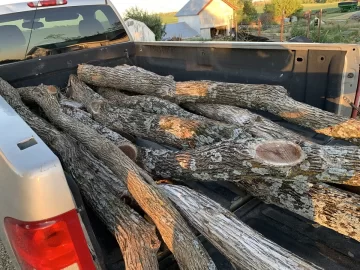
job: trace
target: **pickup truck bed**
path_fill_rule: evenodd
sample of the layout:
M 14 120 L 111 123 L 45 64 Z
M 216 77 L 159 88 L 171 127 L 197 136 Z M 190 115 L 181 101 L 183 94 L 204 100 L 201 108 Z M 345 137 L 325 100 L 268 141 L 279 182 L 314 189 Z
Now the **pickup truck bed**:
M 36 59 L 8 65 L 0 66 L 2 77 L 16 87 L 44 84 L 54 84 L 65 88 L 69 74 L 76 73 L 77 65 L 83 63 L 108 66 L 114 66 L 122 64 L 136 65 L 163 75 L 173 75 L 177 81 L 206 79 L 231 82 L 278 84 L 285 86 L 293 98 L 320 108 L 344 115 L 350 116 L 351 108 L 342 102 L 341 96 L 346 95 L 351 100 L 355 100 L 359 70 L 359 52 L 357 46 L 343 45 L 291 44 L 213 43 L 138 43 L 129 42 L 111 46 L 51 56 L 41 59 Z M 190 187 L 203 193 L 234 212 L 240 219 L 273 241 L 296 254 L 326 269 L 360 269 L 360 243 L 314 223 L 290 212 L 271 205 L 267 205 L 250 196 L 243 190 L 230 184 L 213 183 L 209 184 L 197 183 L 189 183 Z M 86 207 L 91 226 L 94 231 L 101 253 L 98 259 L 103 260 L 108 269 L 122 269 L 121 253 L 114 238 L 92 212 L 90 208 Z M 281 121 L 276 117 L 266 114 L 265 116 L 299 132 L 321 144 L 332 144 L 343 143 Z M 209 244 L 204 241 L 206 247 L 220 269 L 233 269 L 230 263 Z M 176 263 L 170 254 L 165 251 L 160 255 L 161 269 L 177 269 Z M 149 143 L 140 140 L 139 143 Z

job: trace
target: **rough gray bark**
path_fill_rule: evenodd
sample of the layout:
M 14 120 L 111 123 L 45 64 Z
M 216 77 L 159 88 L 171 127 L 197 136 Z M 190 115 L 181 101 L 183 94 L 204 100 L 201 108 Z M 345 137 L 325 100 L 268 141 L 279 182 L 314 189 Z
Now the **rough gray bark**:
M 155 227 L 146 222 L 143 218 L 128 206 L 122 203 L 122 198 L 128 195 L 128 191 L 124 185 L 102 162 L 98 160 L 83 146 L 75 141 L 72 137 L 59 131 L 47 122 L 35 115 L 22 103 L 19 95 L 16 90 L 4 81 L 0 79 L 0 93 L 4 98 L 16 111 L 21 116 L 61 159 L 65 168 L 71 172 L 79 187 L 87 200 L 117 239 L 125 261 L 126 269 L 158 269 L 157 252 L 160 246 L 160 242 L 157 237 Z M 25 95 L 25 100 L 29 101 L 28 96 Z
M 136 146 L 134 145 L 128 140 L 117 133 L 105 127 L 97 122 L 91 118 L 91 114 L 79 109 L 74 108 L 69 106 L 62 106 L 62 111 L 69 116 L 75 119 L 97 131 L 100 134 L 111 141 L 117 146 L 132 160 L 136 160 L 138 153 Z
M 95 100 L 102 100 L 105 98 L 103 97 L 97 93 L 83 82 L 79 80 L 79 78 L 75 75 L 71 74 L 69 78 L 68 85 L 66 93 L 67 97 L 68 97 L 84 105 L 85 108 L 89 108 L 90 103 Z
M 77 73 L 80 80 L 84 81 L 86 83 L 100 87 L 108 87 L 146 95 L 161 96 L 164 92 L 171 91 L 175 86 L 175 82 L 173 76 L 163 77 L 135 66 L 131 66 L 125 65 L 114 68 L 104 67 L 97 67 L 85 64 L 80 66 L 79 64 Z
M 129 96 L 119 92 L 118 90 L 111 88 L 106 88 L 100 87 L 97 91 L 100 95 L 109 100 L 115 104 L 121 107 L 134 109 L 149 113 L 164 115 L 170 115 L 177 116 L 183 118 L 187 118 L 193 120 L 204 120 L 205 118 L 195 114 L 189 112 L 183 109 L 178 105 L 169 101 L 156 97 L 144 95 L 138 96 Z
M 130 193 L 139 205 L 150 217 L 153 220 L 169 250 L 173 253 L 179 265 L 183 269 L 216 269 L 215 265 L 208 254 L 174 206 L 157 187 L 151 178 L 134 163 L 115 145 L 110 141 L 100 135 L 94 130 L 63 113 L 59 104 L 55 98 L 54 99 L 42 85 L 32 91 L 32 96 L 38 105 L 42 108 L 49 120 L 79 141 L 96 157 L 104 162 L 120 180 L 124 182 Z
M 218 250 L 240 269 L 266 270 L 291 269 L 319 269 L 318 267 L 307 262 L 298 257 L 267 239 L 238 219 L 235 215 L 204 195 L 183 186 L 161 185 L 161 188 L 164 192 L 176 205 L 179 210 L 199 232 L 203 234 Z
M 86 82 L 97 86 L 110 87 L 142 94 L 153 95 L 180 103 L 192 102 L 201 103 L 212 103 L 228 105 L 233 105 L 242 107 L 267 111 L 283 118 L 290 122 L 312 129 L 318 133 L 336 138 L 348 140 L 356 144 L 360 144 L 360 121 L 336 115 L 297 101 L 289 97 L 286 89 L 281 86 L 265 85 L 255 85 L 206 81 L 175 82 L 171 76 L 163 77 L 137 67 L 120 66 L 115 69 L 109 68 L 101 68 L 87 65 L 83 65 L 78 67 L 78 73 L 82 80 Z
M 227 105 L 214 104 L 196 103 L 186 103 L 181 105 L 191 111 L 211 119 L 223 122 L 230 124 L 238 125 L 242 127 L 246 127 L 248 130 L 248 132 L 256 137 L 261 138 L 272 140 L 280 139 L 289 140 L 297 142 L 305 141 L 307 139 L 302 136 L 275 123 L 259 115 L 238 107 Z
M 254 196 L 259 198 L 267 203 L 276 205 L 282 208 L 289 210 L 306 218 L 356 240 L 360 242 L 360 196 L 356 194 L 338 189 L 323 183 L 318 183 L 314 184 L 302 180 L 291 182 L 281 179 L 263 177 L 251 180 L 245 179 L 237 184 L 245 189 Z
M 287 141 L 268 141 L 260 139 L 249 139 L 233 142 L 223 142 L 208 146 L 186 151 L 178 152 L 163 150 L 142 149 L 139 158 L 142 165 L 147 171 L 158 177 L 205 181 L 227 181 L 240 182 L 246 179 L 252 179 L 260 177 L 272 177 L 283 178 L 289 181 L 295 181 L 304 180 L 312 182 L 327 182 L 352 186 L 360 186 L 359 168 L 360 164 L 360 149 L 356 147 L 324 146 L 306 143 L 297 144 Z
M 240 138 L 249 137 L 250 135 L 242 129 L 236 126 L 229 125 L 209 120 L 203 121 L 191 120 L 174 116 L 165 116 L 145 113 L 125 108 L 120 108 L 102 100 L 91 102 L 89 110 L 96 121 L 116 132 L 127 132 L 137 137 L 151 140 L 158 143 L 176 147 L 182 149 L 194 148 L 200 146 L 212 144 L 220 141 L 233 140 Z
M 116 106 L 112 103 L 108 102 L 83 83 L 79 83 L 74 75 L 70 80 L 72 86 L 67 95 L 80 103 L 84 104 L 88 111 L 92 113 L 93 118 L 98 122 L 112 130 L 119 133 L 129 133 L 134 136 L 147 139 L 179 148 L 192 148 L 220 141 L 237 139 L 246 136 L 251 136 L 241 129 L 235 126 L 224 124 L 214 121 L 205 119 L 201 121 L 164 115 L 150 114 L 127 108 Z

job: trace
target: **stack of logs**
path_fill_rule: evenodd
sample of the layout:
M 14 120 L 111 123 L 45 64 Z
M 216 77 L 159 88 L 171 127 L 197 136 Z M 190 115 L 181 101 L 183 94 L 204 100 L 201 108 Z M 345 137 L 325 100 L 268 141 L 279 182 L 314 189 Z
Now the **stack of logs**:
M 79 65 L 76 76 L 71 74 L 66 92 L 62 92 L 53 86 L 40 86 L 15 89 L 5 81 L 0 79 L 0 94 L 59 157 L 65 169 L 73 175 L 84 196 L 118 241 L 127 269 L 158 269 L 157 253 L 162 240 L 173 254 L 181 269 L 217 269 L 214 263 L 189 226 L 187 221 L 206 238 L 237 267 L 247 269 L 317 269 L 318 267 L 299 258 L 254 231 L 235 217 L 232 213 L 210 199 L 186 187 L 187 181 L 227 181 L 235 183 L 263 201 L 282 207 L 360 242 L 360 196 L 344 189 L 360 186 L 360 150 L 356 145 L 360 145 L 360 122 L 332 114 L 291 99 L 283 87 L 266 85 L 252 85 L 206 81 L 175 82 L 172 76 L 163 77 L 137 67 L 124 65 L 113 68 Z M 314 130 L 318 133 L 350 141 L 355 146 L 324 146 L 313 143 L 300 135 L 243 108 L 267 111 L 288 121 Z M 133 138 L 143 138 L 169 147 L 159 150 L 135 146 Z M 40 107 L 46 118 L 42 118 L 28 108 Z M 147 216 L 136 211 L 140 207 Z

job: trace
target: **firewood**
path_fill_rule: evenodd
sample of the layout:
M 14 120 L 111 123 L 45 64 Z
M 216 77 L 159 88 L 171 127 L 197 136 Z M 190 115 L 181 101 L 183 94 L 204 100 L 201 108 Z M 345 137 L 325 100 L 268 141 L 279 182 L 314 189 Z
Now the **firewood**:
M 304 217 L 321 225 L 360 242 L 360 196 L 356 194 L 333 187 L 323 183 L 311 183 L 302 180 L 291 182 L 281 179 L 263 177 L 255 179 L 246 179 L 236 184 L 248 191 L 249 193 L 267 203 L 276 205 Z
M 113 142 L 117 146 L 132 160 L 136 160 L 138 153 L 136 146 L 134 145 L 128 140 L 119 134 L 105 127 L 91 118 L 91 114 L 79 109 L 68 106 L 62 106 L 62 111 L 69 116 L 90 127 L 95 130 L 101 135 Z
M 243 127 L 247 127 L 250 134 L 254 135 L 255 137 L 267 139 L 272 140 L 281 139 L 290 140 L 295 142 L 299 142 L 307 140 L 306 138 L 267 119 L 259 115 L 238 107 L 227 105 L 216 104 L 194 103 L 186 103 L 181 105 L 191 111 L 199 114 L 208 118 L 230 124 L 238 125 Z
M 153 141 L 182 149 L 191 148 L 206 145 L 225 140 L 231 140 L 243 137 L 249 137 L 250 135 L 237 126 L 225 124 L 210 120 L 204 120 L 200 121 L 181 118 L 174 116 L 150 114 L 127 108 L 123 108 L 115 105 L 100 96 L 91 89 L 85 85 L 73 82 L 75 80 L 73 75 L 71 91 L 68 92 L 68 96 L 80 103 L 84 104 L 87 109 L 96 121 L 114 131 L 119 133 L 124 132 L 129 133 L 137 137 L 148 139 Z
M 144 112 L 162 115 L 171 115 L 189 119 L 194 120 L 204 120 L 204 118 L 196 114 L 191 113 L 183 109 L 178 105 L 169 101 L 156 97 L 143 95 L 137 96 L 129 96 L 121 93 L 117 90 L 112 88 L 106 88 L 100 87 L 97 91 L 100 95 L 109 100 L 120 107 L 136 109 Z
M 165 97 L 164 93 L 168 91 L 168 97 L 171 98 L 171 92 L 175 87 L 175 82 L 173 76 L 168 76 L 166 77 L 158 75 L 135 66 L 130 66 L 126 65 L 122 66 L 118 66 L 115 68 L 101 67 L 84 64 L 85 65 L 79 65 L 77 73 L 80 80 L 81 80 L 88 84 L 100 87 L 107 87 L 147 95 L 156 96 L 164 98 Z
M 59 157 L 66 169 L 71 172 L 81 191 L 98 216 L 102 219 L 109 229 L 115 236 L 118 242 L 124 258 L 126 269 L 158 269 L 157 252 L 160 246 L 160 242 L 157 237 L 155 227 L 146 222 L 143 218 L 128 206 L 122 202 L 122 197 L 127 196 L 128 192 L 124 184 L 100 161 L 93 156 L 85 147 L 78 143 L 70 136 L 57 130 L 50 124 L 34 114 L 23 104 L 17 91 L 4 81 L 0 79 L 0 92 L 3 97 L 30 126 Z M 25 100 L 29 101 L 28 96 L 24 95 Z
M 205 151 L 198 149 L 191 151 L 177 153 L 167 150 L 160 150 L 142 149 L 139 155 L 142 160 L 140 162 L 144 168 L 158 178 L 171 178 L 175 180 L 185 181 L 200 181 L 204 182 L 217 181 L 231 181 L 244 188 L 254 196 L 259 198 L 264 201 L 289 210 L 345 235 L 360 241 L 360 213 L 358 210 L 360 206 L 360 196 L 349 192 L 343 191 L 320 182 L 321 183 L 311 183 L 301 178 L 292 182 L 284 178 L 269 177 L 261 176 L 253 178 L 247 178 L 240 168 L 242 165 L 235 162 L 237 154 L 242 154 L 234 146 L 230 147 L 227 146 L 223 148 L 220 147 Z M 223 155 L 226 151 L 230 151 L 235 155 Z M 355 148 L 350 147 L 354 151 L 360 151 Z M 336 151 L 332 153 L 336 158 Z
M 43 110 L 50 121 L 83 144 L 92 154 L 103 162 L 127 187 L 130 193 L 139 205 L 153 220 L 169 250 L 173 253 L 180 267 L 184 269 L 216 269 L 215 265 L 208 254 L 180 214 L 165 195 L 157 188 L 151 177 L 142 170 L 113 143 L 100 135 L 94 130 L 63 113 L 58 102 L 42 85 L 32 91 L 31 95 L 36 102 Z
M 325 146 L 304 142 L 300 144 L 282 140 L 270 141 L 259 139 L 247 139 L 234 142 L 223 142 L 212 145 L 190 150 L 178 152 L 167 150 L 159 150 L 143 149 L 140 158 L 144 168 L 153 174 L 161 177 L 184 178 L 191 180 L 198 180 L 227 181 L 240 182 L 244 179 L 253 179 L 263 176 L 283 178 L 289 181 L 305 180 L 312 182 L 325 182 L 355 186 L 360 186 L 359 168 L 360 164 L 360 151 L 359 147 Z
M 102 67 L 97 67 L 89 65 L 79 65 L 78 70 L 79 78 L 85 82 L 98 86 L 115 88 L 142 94 L 153 95 L 179 103 L 193 102 L 200 103 L 211 103 L 240 106 L 241 107 L 266 111 L 279 116 L 290 122 L 309 128 L 318 133 L 336 138 L 348 140 L 355 144 L 360 145 L 360 121 L 355 119 L 351 119 L 328 112 L 297 101 L 288 96 L 286 89 L 282 86 L 266 85 L 256 85 L 207 81 L 199 81 L 177 82 L 170 76 L 164 77 L 137 67 L 126 66 L 114 68 Z
M 235 215 L 204 195 L 183 186 L 165 185 L 161 185 L 161 190 L 170 198 L 180 211 L 200 233 L 201 233 L 225 256 L 240 269 L 268 270 L 287 269 L 319 269 L 318 267 L 307 262 L 298 257 L 267 239 L 238 219 Z

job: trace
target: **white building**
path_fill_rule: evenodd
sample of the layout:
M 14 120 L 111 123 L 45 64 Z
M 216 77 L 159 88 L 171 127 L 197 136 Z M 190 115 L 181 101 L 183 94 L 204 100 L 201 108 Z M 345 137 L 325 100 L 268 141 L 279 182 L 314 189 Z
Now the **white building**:
M 233 18 L 234 10 L 237 8 L 225 0 L 190 0 L 176 15 L 179 22 L 185 22 L 205 39 L 211 39 L 214 34 L 220 34 L 228 35 L 230 31 L 233 26 Z
M 142 22 L 136 20 L 130 19 L 129 19 L 125 22 L 130 32 L 132 37 L 133 37 L 134 41 L 141 41 L 148 42 L 155 41 L 155 34 Z

